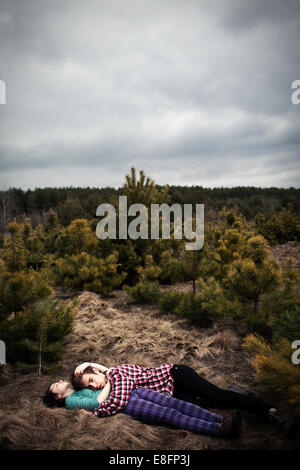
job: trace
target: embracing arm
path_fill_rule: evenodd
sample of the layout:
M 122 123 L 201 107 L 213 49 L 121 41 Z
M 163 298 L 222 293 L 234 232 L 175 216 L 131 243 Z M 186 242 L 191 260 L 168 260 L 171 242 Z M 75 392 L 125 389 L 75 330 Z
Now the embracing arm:
M 108 370 L 108 368 L 102 365 L 95 363 L 89 363 L 89 364 L 91 367 L 96 369 L 100 371 L 100 372 L 104 372 Z
M 97 398 L 98 402 L 101 403 L 106 401 L 109 395 L 111 389 L 111 385 L 109 381 L 108 381 L 104 387 L 98 395 Z
M 73 399 L 73 408 L 77 408 L 82 409 L 89 411 L 93 411 L 97 406 L 95 402 L 95 398 L 84 397 L 76 400 Z M 107 383 L 101 391 L 97 396 L 96 400 L 97 400 L 99 405 L 100 404 L 106 401 L 109 395 L 111 389 L 111 385 L 109 381 Z
M 76 376 L 77 375 L 82 374 L 83 371 L 89 366 L 100 371 L 100 372 L 104 372 L 108 370 L 108 368 L 102 365 L 95 363 L 85 362 L 76 367 L 76 368 L 74 372 Z
M 98 408 L 93 411 L 93 414 L 100 416 L 107 416 L 112 415 L 118 412 L 123 410 L 129 399 L 131 391 L 134 387 L 133 381 L 128 377 L 117 372 L 114 372 L 111 378 L 112 388 L 112 392 L 109 399 L 101 403 Z

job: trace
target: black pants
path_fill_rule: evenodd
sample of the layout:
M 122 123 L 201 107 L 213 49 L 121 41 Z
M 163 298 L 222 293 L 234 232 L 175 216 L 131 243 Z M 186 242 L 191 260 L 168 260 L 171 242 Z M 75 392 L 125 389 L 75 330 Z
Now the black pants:
M 182 400 L 190 402 L 205 408 L 215 407 L 241 409 L 267 419 L 269 410 L 272 406 L 266 405 L 259 399 L 249 397 L 233 391 L 224 390 L 211 383 L 197 374 L 195 370 L 188 366 L 180 364 L 174 364 L 171 370 L 171 374 L 174 380 L 174 387 L 173 396 Z

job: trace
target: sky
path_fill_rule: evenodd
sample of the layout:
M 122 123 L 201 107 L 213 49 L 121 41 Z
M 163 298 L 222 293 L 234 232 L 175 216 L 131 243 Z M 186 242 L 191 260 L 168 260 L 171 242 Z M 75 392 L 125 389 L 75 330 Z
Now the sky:
M 50 187 L 121 187 L 132 166 L 142 171 L 158 184 L 216 187 L 252 186 L 263 187 L 300 187 L 300 90 L 293 103 L 293 83 L 300 78 L 300 0 L 77 0 L 0 0 L 0 92 L 5 93 L 5 104 L 0 104 L 0 190 L 12 187 L 27 189 Z

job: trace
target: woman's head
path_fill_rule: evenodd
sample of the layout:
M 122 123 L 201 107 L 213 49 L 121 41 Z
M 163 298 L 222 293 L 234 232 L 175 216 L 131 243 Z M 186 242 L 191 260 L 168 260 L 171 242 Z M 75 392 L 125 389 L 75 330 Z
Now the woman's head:
M 80 390 L 86 388 L 94 389 L 95 390 L 102 389 L 106 383 L 105 375 L 98 370 L 89 366 L 81 374 L 77 374 L 73 373 L 71 377 L 71 383 L 75 390 Z
M 59 382 L 54 383 L 49 386 L 44 396 L 43 401 L 46 406 L 51 407 L 64 407 L 65 405 L 65 399 L 68 395 L 67 390 L 71 388 L 69 382 L 64 381 L 60 380 Z

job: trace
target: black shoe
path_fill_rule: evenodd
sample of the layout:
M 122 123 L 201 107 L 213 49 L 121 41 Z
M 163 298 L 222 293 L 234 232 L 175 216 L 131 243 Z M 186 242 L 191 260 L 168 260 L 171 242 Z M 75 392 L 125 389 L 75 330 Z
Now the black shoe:
M 222 437 L 235 438 L 239 437 L 241 433 L 241 415 L 239 411 L 235 409 L 231 416 L 223 417 L 220 428 L 219 435 L 220 436 Z
M 232 415 L 233 417 L 233 431 L 234 437 L 239 437 L 241 434 L 242 423 L 241 416 L 241 412 L 238 410 L 234 410 Z
M 260 397 L 259 393 L 253 390 L 247 390 L 240 387 L 236 385 L 230 385 L 227 390 L 236 392 L 241 394 L 250 398 L 253 398 L 259 400 L 260 398 Z
M 219 434 L 217 434 L 221 437 L 224 437 L 233 438 L 233 419 L 232 415 L 231 415 L 227 417 L 223 417 L 220 427 Z
M 292 412 L 288 411 L 284 411 L 276 409 L 277 410 L 271 411 L 270 409 L 269 414 L 269 418 L 270 422 L 275 424 L 279 426 L 283 433 L 286 437 L 290 437 L 294 431 L 296 426 L 296 421 L 295 417 Z

